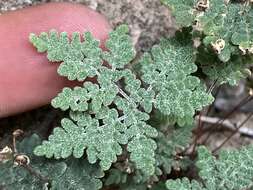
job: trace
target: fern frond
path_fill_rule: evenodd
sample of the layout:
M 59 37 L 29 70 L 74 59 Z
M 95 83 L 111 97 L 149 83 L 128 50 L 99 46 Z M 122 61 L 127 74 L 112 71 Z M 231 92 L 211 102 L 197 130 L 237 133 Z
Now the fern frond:
M 216 158 L 203 146 L 198 149 L 198 157 L 197 166 L 199 169 L 199 175 L 203 182 L 204 186 L 200 183 L 196 182 L 195 180 L 191 182 L 187 179 L 179 180 L 167 180 L 167 187 L 169 190 L 184 189 L 191 189 L 196 190 L 200 189 L 211 190 L 237 190 L 250 189 L 253 185 L 252 181 L 253 175 L 253 148 L 250 144 L 250 146 L 242 148 L 241 150 L 229 150 L 220 152 L 219 156 L 220 157 Z
M 252 62 L 252 58 L 249 56 L 233 56 L 229 61 L 225 63 L 221 61 L 212 53 L 206 49 L 202 46 L 201 46 L 197 55 L 196 63 L 198 64 L 202 71 L 207 77 L 208 79 L 212 80 L 215 84 L 219 85 L 222 84 L 227 83 L 232 86 L 237 85 L 240 80 L 245 78 L 251 75 L 251 71 L 248 68 Z
M 85 143 L 84 138 L 85 140 L 86 134 L 84 128 L 79 127 L 74 124 L 71 120 L 67 119 L 63 119 L 61 122 L 62 126 L 62 128 L 55 128 L 53 133 L 54 135 L 49 136 L 49 141 L 43 141 L 43 144 L 35 148 L 34 152 L 37 156 L 41 156 L 44 155 L 48 158 L 50 158 L 53 156 L 57 159 L 61 158 L 65 158 L 69 157 L 72 153 L 73 152 L 74 157 L 79 158 L 84 154 Z
M 83 42 L 81 42 L 80 34 L 76 32 L 72 34 L 71 41 L 68 37 L 68 35 L 65 31 L 59 34 L 56 30 L 51 30 L 48 34 L 44 32 L 37 36 L 34 34 L 30 34 L 30 42 L 36 47 L 39 52 L 47 52 L 47 57 L 49 61 L 58 62 L 64 62 L 59 66 L 58 71 L 59 75 L 67 77 L 69 80 L 73 80 L 84 81 L 88 77 L 92 77 L 96 76 L 98 68 L 102 65 L 102 60 L 101 56 L 103 51 L 99 47 L 99 42 L 92 37 L 91 33 L 87 32 L 82 36 L 86 40 Z
M 246 64 L 240 60 L 234 60 L 233 62 L 229 61 L 226 63 L 213 63 L 209 65 L 203 66 L 202 65 L 202 70 L 211 80 L 215 81 L 219 84 L 227 83 L 232 86 L 237 85 L 240 80 L 247 77 L 251 74 L 250 69 L 249 71 L 246 67 Z
M 182 0 L 178 1 L 170 0 L 161 0 L 172 9 L 172 12 L 175 17 L 177 22 L 180 27 L 187 27 L 193 25 L 195 30 L 199 32 L 204 35 L 203 43 L 207 46 L 211 47 L 216 52 L 218 56 L 221 61 L 225 62 L 229 61 L 232 55 L 238 54 L 239 50 L 244 54 L 253 54 L 253 18 L 253 11 L 251 3 L 243 1 L 239 3 L 234 1 L 208 0 L 190 0 L 186 1 Z
M 200 170 L 199 174 L 204 181 L 205 181 L 205 185 L 207 189 L 213 189 L 214 187 L 217 189 L 222 189 L 233 190 L 244 189 L 248 188 L 253 185 L 252 181 L 253 175 L 253 146 L 249 146 L 243 148 L 240 150 L 221 151 L 218 159 L 212 156 L 210 152 L 204 147 L 200 147 L 198 151 L 198 157 L 197 166 Z
M 68 59 L 73 60 L 78 60 L 82 58 L 83 58 L 81 49 L 80 34 L 77 32 L 73 33 L 71 43 L 70 42 L 68 35 L 65 31 L 59 34 L 56 30 L 52 30 L 49 32 L 49 36 L 46 32 L 43 32 L 38 36 L 34 34 L 30 34 L 30 42 L 36 47 L 39 52 L 47 52 L 47 58 L 51 61 L 57 62 L 62 61 L 64 61 Z
M 181 168 L 179 169 L 184 169 L 185 161 L 187 160 L 183 159 L 177 159 L 176 155 L 184 150 L 191 141 L 192 134 L 191 130 L 193 129 L 193 126 L 188 126 L 180 127 L 176 126 L 170 128 L 167 133 L 165 132 L 159 132 L 159 134 L 156 140 L 157 140 L 157 145 L 158 147 L 156 151 L 156 159 L 158 164 L 157 166 L 162 169 L 163 173 L 170 174 L 172 169 L 174 168 L 176 169 Z
M 109 38 L 106 42 L 106 47 L 107 47 L 109 51 L 104 51 L 103 56 L 104 60 L 108 62 L 108 64 L 112 67 L 112 71 L 113 70 L 117 68 L 122 68 L 131 61 L 132 61 L 135 56 L 135 50 L 132 44 L 131 38 L 127 35 L 129 31 L 128 26 L 126 25 L 121 25 L 121 26 L 117 28 L 114 32 L 109 33 Z
M 226 62 L 230 59 L 232 54 L 237 54 L 240 49 L 244 54 L 251 53 L 252 42 L 253 38 L 253 32 L 251 29 L 253 26 L 252 17 L 253 11 L 251 5 L 247 5 L 246 3 L 235 3 L 232 1 L 226 4 L 225 1 L 214 0 L 210 0 L 210 8 L 205 12 L 197 16 L 196 20 L 198 24 L 199 30 L 203 31 L 206 36 L 203 40 L 204 44 L 212 47 L 217 53 L 221 61 Z
M 173 16 L 175 17 L 177 25 L 180 27 L 186 27 L 191 26 L 194 20 L 196 14 L 194 9 L 195 1 L 196 0 L 161 0 L 162 3 L 170 7 Z
M 27 170 L 21 166 L 14 166 L 11 160 L 4 164 L 0 164 L 0 184 L 1 188 L 14 189 L 49 189 L 49 185 L 52 190 L 64 189 L 84 189 L 97 190 L 102 188 L 102 182 L 98 179 L 104 176 L 104 174 L 98 166 L 94 165 L 90 165 L 87 160 L 70 158 L 70 159 L 63 161 L 58 161 L 41 158 L 37 157 L 32 153 L 34 148 L 41 143 L 41 139 L 35 134 L 27 138 L 23 139 L 22 141 L 17 143 L 17 147 L 18 151 L 27 156 L 30 160 L 29 166 L 36 172 L 49 181 L 43 180 L 33 175 Z
M 200 183 L 195 180 L 190 181 L 188 178 L 181 178 L 183 179 L 169 180 L 166 182 L 166 186 L 168 190 L 205 190 L 207 189 L 203 187 Z
M 100 159 L 100 165 L 104 170 L 108 170 L 112 163 L 116 162 L 118 156 L 122 154 L 122 146 L 128 143 L 127 148 L 130 154 L 130 160 L 134 162 L 137 168 L 151 176 L 154 172 L 156 143 L 152 138 L 157 137 L 157 131 L 145 122 L 150 118 L 148 114 L 152 109 L 152 104 L 155 94 L 152 90 L 148 90 L 141 87 L 141 81 L 137 79 L 131 70 L 123 68 L 135 57 L 135 51 L 128 35 L 128 26 L 122 25 L 109 34 L 109 38 L 106 42 L 106 47 L 109 51 L 102 51 L 99 47 L 99 43 L 88 33 L 85 34 L 85 41 L 81 42 L 74 33 L 71 42 L 65 39 L 65 33 L 61 34 L 57 38 L 57 33 L 52 32 L 46 38 L 44 33 L 39 36 L 31 35 L 31 42 L 40 50 L 47 51 L 48 57 L 50 61 L 63 61 L 59 67 L 58 72 L 62 75 L 72 79 L 77 79 L 81 82 L 88 77 L 96 77 L 97 81 L 88 82 L 84 82 L 82 87 L 75 87 L 73 90 L 69 88 L 65 88 L 57 97 L 52 100 L 52 105 L 63 110 L 71 110 L 70 116 L 74 122 L 68 119 L 62 119 L 62 128 L 56 128 L 53 134 L 49 137 L 48 141 L 44 141 L 42 145 L 36 148 L 35 153 L 40 156 L 45 155 L 48 157 L 65 158 L 72 154 L 78 158 L 83 156 L 85 149 L 90 163 L 94 163 Z M 81 57 L 74 56 L 78 54 L 73 52 L 81 52 Z M 105 60 L 108 67 L 101 64 Z M 40 48 L 46 46 L 47 48 Z
M 218 56 L 223 62 L 227 62 L 231 58 L 231 54 L 235 52 L 235 47 L 231 43 L 231 37 L 233 33 L 237 29 L 236 18 L 239 16 L 238 13 L 240 10 L 240 6 L 231 3 L 227 4 L 223 1 L 215 0 L 210 1 L 210 6 L 208 10 L 202 14 L 199 15 L 196 19 L 199 28 L 197 29 L 202 31 L 207 36 L 203 39 L 203 43 L 208 46 L 210 46 L 217 52 Z
M 43 33 L 39 36 L 31 35 L 31 42 L 41 51 L 46 51 L 50 61 L 62 61 L 58 71 L 61 75 L 82 81 L 88 77 L 96 77 L 96 81 L 84 81 L 82 87 L 66 88 L 52 100 L 52 105 L 65 111 L 70 110 L 70 117 L 74 122 L 68 119 L 62 119 L 62 128 L 56 128 L 48 140 L 36 148 L 35 153 L 41 156 L 60 158 L 66 158 L 73 154 L 77 159 L 86 153 L 90 163 L 100 162 L 100 166 L 105 170 L 109 169 L 112 163 L 117 162 L 117 156 L 122 155 L 122 146 L 127 144 L 127 149 L 130 154 L 130 160 L 135 163 L 136 167 L 149 177 L 155 173 L 155 150 L 157 146 L 154 140 L 158 132 L 146 122 L 153 107 L 159 110 L 166 115 L 175 118 L 176 122 L 182 126 L 193 121 L 193 116 L 196 110 L 199 110 L 213 101 L 213 97 L 205 92 L 205 88 L 198 78 L 191 75 L 198 69 L 194 63 L 195 58 L 191 44 L 182 43 L 176 39 L 162 40 L 160 44 L 154 47 L 151 52 L 144 55 L 141 61 L 143 75 L 141 77 L 144 83 L 129 69 L 124 67 L 135 58 L 135 51 L 128 35 L 128 26 L 122 25 L 109 34 L 109 38 L 106 42 L 107 51 L 99 50 L 99 44 L 89 33 L 85 33 L 85 42 L 81 41 L 76 32 L 72 36 L 72 40 L 67 40 L 67 34 L 63 33 L 51 32 L 49 36 Z M 82 70 L 89 71 L 85 75 Z M 105 60 L 107 67 L 103 64 Z
M 144 82 L 150 86 L 148 87 L 156 92 L 156 96 L 154 102 L 154 107 L 165 115 L 174 117 L 179 124 L 185 125 L 187 121 L 191 121 L 196 110 L 201 110 L 205 106 L 210 104 L 213 100 L 212 95 L 205 92 L 205 87 L 197 77 L 190 75 L 198 69 L 194 62 L 195 60 L 192 44 L 184 45 L 175 39 L 163 39 L 160 44 L 153 47 L 150 54 L 146 53 L 143 57 L 140 64 L 143 65 L 141 69 L 142 73 L 141 77 Z
M 128 175 L 128 173 L 115 168 L 114 168 L 109 171 L 108 177 L 106 180 L 105 184 L 107 185 L 111 185 L 113 184 L 118 186 L 118 189 L 123 190 L 145 190 L 147 189 L 146 185 L 147 187 L 146 183 L 137 182 L 136 177 L 138 176 L 132 176 Z
M 57 97 L 52 100 L 51 104 L 56 108 L 61 108 L 62 110 L 66 110 L 70 109 L 74 111 L 84 111 L 88 110 L 88 105 L 87 100 L 89 100 L 89 95 L 86 89 L 79 87 L 75 87 L 73 90 L 67 87 L 66 87 L 61 91 L 63 92 L 59 93 Z

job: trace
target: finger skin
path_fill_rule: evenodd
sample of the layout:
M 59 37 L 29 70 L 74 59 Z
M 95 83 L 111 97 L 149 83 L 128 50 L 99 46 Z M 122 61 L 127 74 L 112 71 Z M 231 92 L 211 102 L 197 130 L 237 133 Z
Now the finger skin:
M 55 29 L 61 32 L 65 31 L 69 33 L 76 31 L 82 32 L 89 31 L 97 38 L 103 42 L 107 37 L 110 27 L 105 18 L 99 14 L 81 5 L 66 3 L 50 3 L 43 5 L 29 8 L 4 14 L 0 16 L 0 40 L 1 44 L 0 49 L 0 118 L 33 109 L 49 103 L 51 99 L 57 95 L 63 87 L 70 84 L 65 78 L 58 76 L 56 71 L 58 64 L 48 62 L 45 54 L 37 53 L 35 48 L 30 44 L 28 38 L 30 33 L 34 33 L 38 34 L 44 31 L 48 31 L 51 29 Z

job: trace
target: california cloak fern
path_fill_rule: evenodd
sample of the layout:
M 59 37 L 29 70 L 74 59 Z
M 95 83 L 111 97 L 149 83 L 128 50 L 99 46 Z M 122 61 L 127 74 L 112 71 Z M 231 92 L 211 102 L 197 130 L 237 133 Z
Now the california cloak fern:
M 239 151 L 223 151 L 217 159 L 204 147 L 198 147 L 198 159 L 192 160 L 186 156 L 181 154 L 191 141 L 195 113 L 213 102 L 214 98 L 205 86 L 203 78 L 215 81 L 219 84 L 226 83 L 234 85 L 242 78 L 247 77 L 250 73 L 246 66 L 252 62 L 253 37 L 252 32 L 252 5 L 250 1 L 241 2 L 235 1 L 211 0 L 161 0 L 170 7 L 178 25 L 182 29 L 173 38 L 163 39 L 148 52 L 144 53 L 140 59 L 136 58 L 136 53 L 128 33 L 127 25 L 121 25 L 111 32 L 105 44 L 106 50 L 101 49 L 99 41 L 93 38 L 92 34 L 88 32 L 81 34 L 75 31 L 70 38 L 66 32 L 59 33 L 53 30 L 48 33 L 44 32 L 38 35 L 30 34 L 30 42 L 37 48 L 38 52 L 46 53 L 49 61 L 54 62 L 60 62 L 58 69 L 59 75 L 66 77 L 70 80 L 77 80 L 82 84 L 73 88 L 65 87 L 51 102 L 53 107 L 69 112 L 69 117 L 61 119 L 61 127 L 56 127 L 51 135 L 33 150 L 35 155 L 58 159 L 57 163 L 70 163 L 67 170 L 59 175 L 64 179 L 73 178 L 82 185 L 72 186 L 77 189 L 99 189 L 103 186 L 99 178 L 103 177 L 104 185 L 116 185 L 122 190 L 155 190 L 174 189 L 185 190 L 194 189 L 220 190 L 226 189 L 235 190 L 252 187 L 252 180 L 253 167 L 250 161 L 253 154 L 251 145 Z M 190 180 L 186 178 L 172 180 L 167 178 L 173 170 L 181 170 L 191 165 L 197 165 L 199 179 Z M 81 165 L 85 168 L 85 174 L 76 169 Z M 52 180 L 57 185 L 62 185 L 53 179 L 58 176 L 51 175 Z M 200 40 L 198 47 L 192 42 L 197 39 Z M 57 186 L 57 189 L 71 188 L 66 186 Z M 131 66 L 137 59 L 137 67 Z M 16 173 L 11 170 L 11 174 Z M 86 184 L 82 184 L 83 179 Z

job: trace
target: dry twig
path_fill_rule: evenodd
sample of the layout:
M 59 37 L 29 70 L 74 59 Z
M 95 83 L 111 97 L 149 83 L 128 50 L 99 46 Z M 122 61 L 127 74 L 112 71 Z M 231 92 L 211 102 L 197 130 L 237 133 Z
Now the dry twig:
M 238 127 L 237 126 L 235 131 L 233 131 L 233 133 L 224 140 L 219 146 L 215 148 L 212 152 L 213 153 L 217 152 L 220 148 L 234 136 L 242 127 L 248 120 L 252 117 L 253 113 L 250 113 L 244 121 L 242 121 Z
M 236 123 L 231 122 L 229 119 L 225 119 L 220 125 L 224 128 L 234 131 L 237 130 L 238 124 Z M 201 116 L 200 118 L 202 122 L 211 124 L 215 124 L 219 122 L 222 119 L 215 117 Z M 238 132 L 244 135 L 251 137 L 253 137 L 253 129 L 245 127 L 240 127 L 242 128 L 239 128 Z M 197 121 L 199 118 L 199 116 L 196 116 Z

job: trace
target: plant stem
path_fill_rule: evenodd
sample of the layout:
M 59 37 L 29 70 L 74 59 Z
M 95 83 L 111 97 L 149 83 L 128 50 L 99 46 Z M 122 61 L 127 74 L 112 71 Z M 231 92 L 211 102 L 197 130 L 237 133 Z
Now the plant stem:
M 50 180 L 46 177 L 45 177 L 38 172 L 37 172 L 29 165 L 20 165 L 25 169 L 33 176 L 34 176 L 44 182 L 50 184 Z
M 213 153 L 217 152 L 220 148 L 234 136 L 245 123 L 252 117 L 253 113 L 250 113 L 244 121 L 237 127 L 235 131 L 224 140 L 219 146 L 215 148 L 212 152 Z
M 223 127 L 232 131 L 234 131 L 238 128 L 236 128 L 236 124 L 227 119 L 220 125 Z M 220 118 L 204 116 L 202 116 L 201 119 L 202 122 L 212 124 L 217 123 L 220 119 Z M 241 127 L 238 132 L 249 137 L 253 137 L 253 130 L 251 128 Z
M 191 154 L 193 154 L 194 153 L 198 142 L 199 136 L 201 136 L 202 129 L 204 124 L 201 120 L 201 117 L 203 113 L 202 110 L 199 115 L 198 123 L 197 132 L 196 136 L 195 137 L 193 142 L 193 146 Z M 207 92 L 208 94 L 211 93 L 215 86 L 218 80 L 215 80 L 209 88 Z M 211 106 L 209 106 L 207 111 L 206 114 L 206 115 L 210 112 L 211 108 Z M 217 95 L 217 92 L 216 93 Z
M 224 118 L 220 119 L 217 123 L 211 125 L 212 129 L 209 132 L 209 133 L 205 139 L 206 140 L 203 140 L 201 144 L 205 144 L 210 137 L 212 133 L 215 129 L 217 127 L 219 128 L 225 120 L 229 117 L 239 108 L 247 103 L 251 100 L 252 100 L 252 96 L 248 95 L 248 96 L 242 99 L 230 112 L 226 114 Z M 199 137 L 199 138 L 203 136 L 203 134 Z

